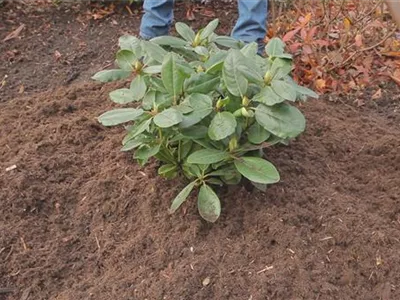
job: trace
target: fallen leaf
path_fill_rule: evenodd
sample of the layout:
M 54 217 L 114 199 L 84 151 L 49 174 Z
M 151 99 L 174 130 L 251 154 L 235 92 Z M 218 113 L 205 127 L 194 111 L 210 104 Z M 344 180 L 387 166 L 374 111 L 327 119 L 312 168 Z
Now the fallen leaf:
M 25 27 L 24 23 L 23 25 L 22 23 L 17 29 L 13 31 L 4 38 L 3 41 L 4 42 L 8 41 L 15 38 L 19 36 L 22 31 Z
M 60 59 L 62 55 L 61 54 L 57 49 L 54 54 L 54 55 L 57 61 L 58 60 Z
M 323 79 L 317 79 L 315 82 L 315 86 L 318 91 L 323 91 L 326 87 L 326 81 Z

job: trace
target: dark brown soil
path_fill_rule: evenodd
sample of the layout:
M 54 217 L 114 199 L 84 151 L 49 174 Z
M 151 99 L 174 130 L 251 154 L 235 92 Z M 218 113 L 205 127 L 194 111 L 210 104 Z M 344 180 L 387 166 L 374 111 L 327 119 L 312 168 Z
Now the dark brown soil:
M 107 19 L 92 27 L 93 33 L 83 37 L 87 44 L 99 45 L 89 51 L 93 55 L 64 66 L 53 62 L 46 64 L 46 57 L 52 57 L 53 47 L 47 56 L 38 51 L 36 70 L 43 76 L 25 74 L 36 63 L 22 60 L 3 68 L 10 74 L 19 69 L 17 84 L 6 85 L 1 92 L 0 125 L 0 298 L 9 300 L 46 299 L 68 300 L 73 299 L 174 299 L 241 299 L 248 300 L 351 299 L 398 300 L 400 296 L 400 135 L 398 90 L 394 88 L 384 93 L 385 98 L 377 101 L 365 100 L 366 105 L 360 108 L 338 98 L 310 101 L 302 106 L 308 121 L 308 130 L 288 147 L 270 149 L 266 156 L 280 169 L 282 181 L 263 193 L 255 191 L 250 193 L 240 186 L 221 194 L 223 201 L 223 214 L 215 225 L 203 222 L 197 213 L 194 198 L 173 216 L 167 212 L 171 200 L 183 185 L 184 181 L 165 181 L 157 177 L 154 165 L 141 169 L 128 155 L 119 152 L 123 128 L 105 129 L 97 123 L 96 116 L 112 107 L 107 94 L 114 87 L 85 82 L 86 78 L 112 56 L 111 44 L 126 27 L 121 25 L 110 27 Z M 55 37 L 52 43 L 66 46 L 60 52 L 82 55 L 69 39 L 80 32 L 76 23 L 71 19 L 71 35 Z M 69 15 L 56 10 L 50 17 L 47 12 L 27 29 L 34 31 L 47 19 L 61 18 L 66 26 Z M 82 74 L 68 86 L 62 86 L 63 73 L 75 66 Z M 9 49 L 29 47 L 22 39 L 9 41 L 8 46 L 1 44 L 1 56 Z M 24 95 L 17 96 L 19 83 L 28 84 Z M 102 29 L 110 42 L 97 35 Z M 41 44 L 33 36 L 30 42 Z M 17 169 L 5 171 L 14 164 Z M 44 32 L 42 39 L 50 38 Z

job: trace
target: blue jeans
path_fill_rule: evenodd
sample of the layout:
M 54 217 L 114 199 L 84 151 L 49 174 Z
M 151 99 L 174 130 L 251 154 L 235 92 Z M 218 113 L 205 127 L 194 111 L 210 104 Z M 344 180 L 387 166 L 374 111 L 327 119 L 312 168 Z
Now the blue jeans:
M 259 46 L 259 50 L 263 50 L 263 40 L 266 34 L 267 4 L 267 0 L 238 0 L 239 17 L 231 34 L 233 38 L 240 40 L 246 43 L 254 42 L 258 42 Z M 174 0 L 144 0 L 144 12 L 140 28 L 140 36 L 145 39 L 150 39 L 159 36 L 168 35 L 169 29 L 173 20 L 173 12 Z

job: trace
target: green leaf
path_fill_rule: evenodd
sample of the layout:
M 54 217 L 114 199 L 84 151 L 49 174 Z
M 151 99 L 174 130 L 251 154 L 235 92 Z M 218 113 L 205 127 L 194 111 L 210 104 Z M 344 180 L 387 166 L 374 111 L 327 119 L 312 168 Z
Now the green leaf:
M 310 89 L 307 88 L 296 84 L 294 84 L 294 86 L 297 92 L 302 95 L 311 97 L 317 99 L 319 98 L 319 95 Z
M 281 97 L 287 100 L 294 101 L 296 101 L 297 97 L 297 94 L 296 89 L 294 86 L 287 82 L 282 80 L 273 80 L 271 83 L 271 87 L 276 94 Z
M 230 154 L 228 152 L 214 149 L 203 149 L 197 151 L 193 153 L 187 158 L 187 162 L 191 164 L 210 164 L 217 163 L 221 161 L 226 160 L 230 158 Z
M 130 85 L 130 90 L 133 92 L 134 96 L 134 100 L 138 101 L 139 100 L 144 99 L 142 98 L 146 95 L 147 87 L 146 83 L 143 77 L 144 76 L 137 75 L 132 81 Z
M 287 59 L 277 58 L 276 58 L 273 63 L 270 70 L 272 76 L 274 80 L 278 80 L 283 78 L 287 76 L 292 70 L 292 61 Z
M 192 149 L 193 145 L 193 141 L 189 140 L 185 140 L 187 141 L 183 141 L 180 148 L 180 161 L 185 160 L 188 155 Z
M 177 110 L 174 108 L 169 108 L 156 115 L 154 118 L 154 123 L 159 127 L 164 128 L 168 128 L 173 126 L 179 123 L 183 120 L 182 113 Z
M 212 21 L 201 31 L 200 38 L 202 40 L 206 39 L 215 31 L 219 24 L 219 20 L 217 19 L 216 19 Z
M 149 127 L 152 121 L 152 119 L 148 119 L 139 124 L 135 124 L 132 128 L 124 138 L 122 143 L 124 145 L 129 141 L 133 139 L 144 132 L 149 130 Z
M 188 138 L 193 139 L 202 139 L 206 137 L 207 137 L 208 129 L 206 126 L 199 125 L 195 125 L 188 128 L 184 129 L 181 130 L 182 135 Z
M 135 63 L 136 59 L 135 55 L 132 51 L 128 50 L 121 50 L 119 51 L 118 51 L 116 56 L 118 65 L 122 70 L 131 71 L 133 70 L 133 64 Z
M 218 36 L 214 38 L 214 42 L 219 45 L 227 48 L 234 49 L 240 49 L 243 47 L 243 43 L 231 37 L 225 36 Z
M 187 45 L 188 43 L 188 42 L 184 40 L 177 37 L 169 36 L 159 36 L 161 37 L 157 37 L 150 40 L 150 42 L 152 42 L 159 45 L 164 46 L 179 47 L 183 47 Z
M 122 70 L 118 69 L 114 69 L 112 70 L 104 70 L 97 73 L 91 78 L 94 80 L 99 81 L 105 83 L 119 80 L 127 78 L 131 75 L 131 71 Z
M 173 164 L 167 164 L 162 166 L 158 169 L 158 173 L 159 175 L 168 179 L 172 179 L 172 178 L 176 177 L 177 173 L 177 166 Z
M 149 41 L 142 41 L 143 49 L 146 54 L 159 63 L 161 63 L 163 62 L 165 57 L 168 53 L 168 52 L 158 45 Z
M 133 121 L 140 117 L 144 112 L 142 109 L 128 108 L 121 108 L 119 109 L 115 109 L 107 112 L 98 117 L 99 122 L 103 125 L 106 126 L 112 126 L 117 125 L 131 121 Z
M 222 181 L 216 178 L 210 178 L 205 181 L 208 183 L 214 185 L 222 186 L 225 184 Z
M 157 65 L 153 66 L 149 66 L 143 69 L 143 72 L 147 74 L 157 74 L 161 73 L 162 69 L 162 66 L 160 65 Z
M 259 190 L 263 192 L 266 192 L 268 187 L 266 184 L 262 184 L 254 182 L 251 181 L 251 184 Z
M 173 213 L 185 202 L 192 191 L 196 184 L 196 181 L 194 181 L 187 185 L 176 197 L 173 201 L 173 202 L 169 210 L 169 213 Z
M 230 50 L 230 51 L 224 63 L 223 70 L 222 75 L 223 73 L 223 79 L 229 92 L 235 96 L 243 97 L 246 93 L 248 88 L 248 81 L 237 66 L 243 64 L 242 60 L 243 54 L 238 50 Z
M 221 211 L 221 205 L 220 201 L 218 197 L 215 193 L 212 188 L 205 184 L 203 184 L 200 189 L 198 197 L 198 209 L 200 214 L 202 218 L 209 222 L 215 222 L 219 218 Z
M 270 136 L 271 134 L 267 131 L 260 125 L 256 122 L 248 129 L 248 138 L 251 143 L 256 144 L 260 144 L 267 140 Z
M 109 95 L 111 100 L 116 103 L 121 104 L 126 104 L 135 101 L 135 95 L 133 91 L 129 89 L 125 88 L 121 89 L 118 89 L 111 92 L 110 93 Z
M 278 57 L 285 53 L 284 52 L 285 45 L 283 41 L 281 39 L 277 38 L 272 38 L 268 43 L 265 48 L 266 52 L 268 56 L 277 57 Z
M 151 146 L 147 145 L 143 145 L 135 152 L 135 156 L 133 156 L 141 162 L 141 165 L 145 165 L 147 163 L 148 159 L 156 155 L 160 150 L 160 145 L 158 144 L 156 145 Z
M 187 128 L 194 125 L 198 123 L 206 117 L 213 111 L 212 100 L 211 96 L 195 93 L 190 95 L 187 99 L 193 109 L 193 112 L 183 116 L 183 120 L 180 124 L 180 128 Z
M 163 83 L 169 94 L 173 96 L 175 99 L 182 93 L 183 85 L 185 78 L 184 74 L 180 70 L 177 65 L 177 60 L 176 56 L 172 54 L 168 54 L 165 58 L 163 62 L 161 75 Z
M 260 104 L 256 109 L 255 116 L 258 123 L 268 131 L 277 136 L 284 139 L 293 138 L 297 136 L 305 130 L 305 119 L 303 115 L 296 107 L 289 105 L 285 103 L 281 103 L 271 107 Z
M 203 46 L 197 46 L 197 48 L 196 46 L 194 50 L 198 55 L 203 56 L 208 56 L 209 54 L 209 52 L 207 48 Z
M 285 101 L 285 99 L 281 97 L 274 92 L 270 86 L 266 86 L 257 94 L 252 98 L 253 101 L 265 104 L 265 105 L 272 106 L 276 104 L 281 103 Z
M 237 125 L 236 119 L 231 112 L 221 112 L 216 114 L 213 120 L 211 121 L 208 133 L 209 137 L 213 140 L 218 141 L 223 139 L 229 136 L 234 133 Z
M 180 36 L 181 36 L 187 41 L 192 43 L 194 41 L 195 37 L 195 32 L 186 24 L 181 22 L 177 22 L 175 25 L 176 30 Z
M 277 170 L 273 164 L 261 158 L 255 157 L 242 157 L 242 158 L 235 160 L 234 163 L 237 169 L 243 176 L 252 181 L 256 183 L 265 184 L 271 184 L 279 182 L 280 178 L 279 174 Z
M 214 92 L 215 90 L 218 86 L 220 82 L 220 78 L 216 76 L 210 74 L 202 73 L 196 73 L 192 75 L 191 76 L 191 77 L 186 80 L 185 81 L 184 88 L 185 92 L 191 94 L 196 93 L 207 94 L 211 92 Z
M 137 37 L 129 35 L 124 35 L 119 38 L 119 46 L 121 50 L 129 50 L 133 52 L 137 58 L 141 57 L 141 53 L 142 51 L 141 46 L 141 42 Z
M 161 78 L 155 77 L 150 77 L 149 82 L 151 88 L 159 92 L 166 93 L 167 93 L 167 90 L 166 90 Z
M 253 57 L 257 55 L 258 51 L 258 44 L 255 42 L 245 45 L 241 50 L 241 52 L 247 57 Z
M 136 148 L 140 146 L 147 141 L 151 140 L 150 139 L 149 137 L 143 136 L 139 136 L 134 139 L 132 139 L 126 142 L 121 149 L 122 153 L 123 152 L 129 151 Z

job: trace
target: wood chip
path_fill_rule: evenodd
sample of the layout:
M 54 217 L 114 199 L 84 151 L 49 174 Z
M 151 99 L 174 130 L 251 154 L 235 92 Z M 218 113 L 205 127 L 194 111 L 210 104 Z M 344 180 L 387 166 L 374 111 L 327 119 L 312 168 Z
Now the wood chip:
M 211 281 L 212 280 L 208 277 L 206 278 L 202 281 L 202 284 L 204 287 L 209 285 Z
M 6 167 L 6 172 L 12 171 L 13 170 L 17 168 L 17 166 L 15 165 L 13 165 L 11 166 L 7 168 Z

